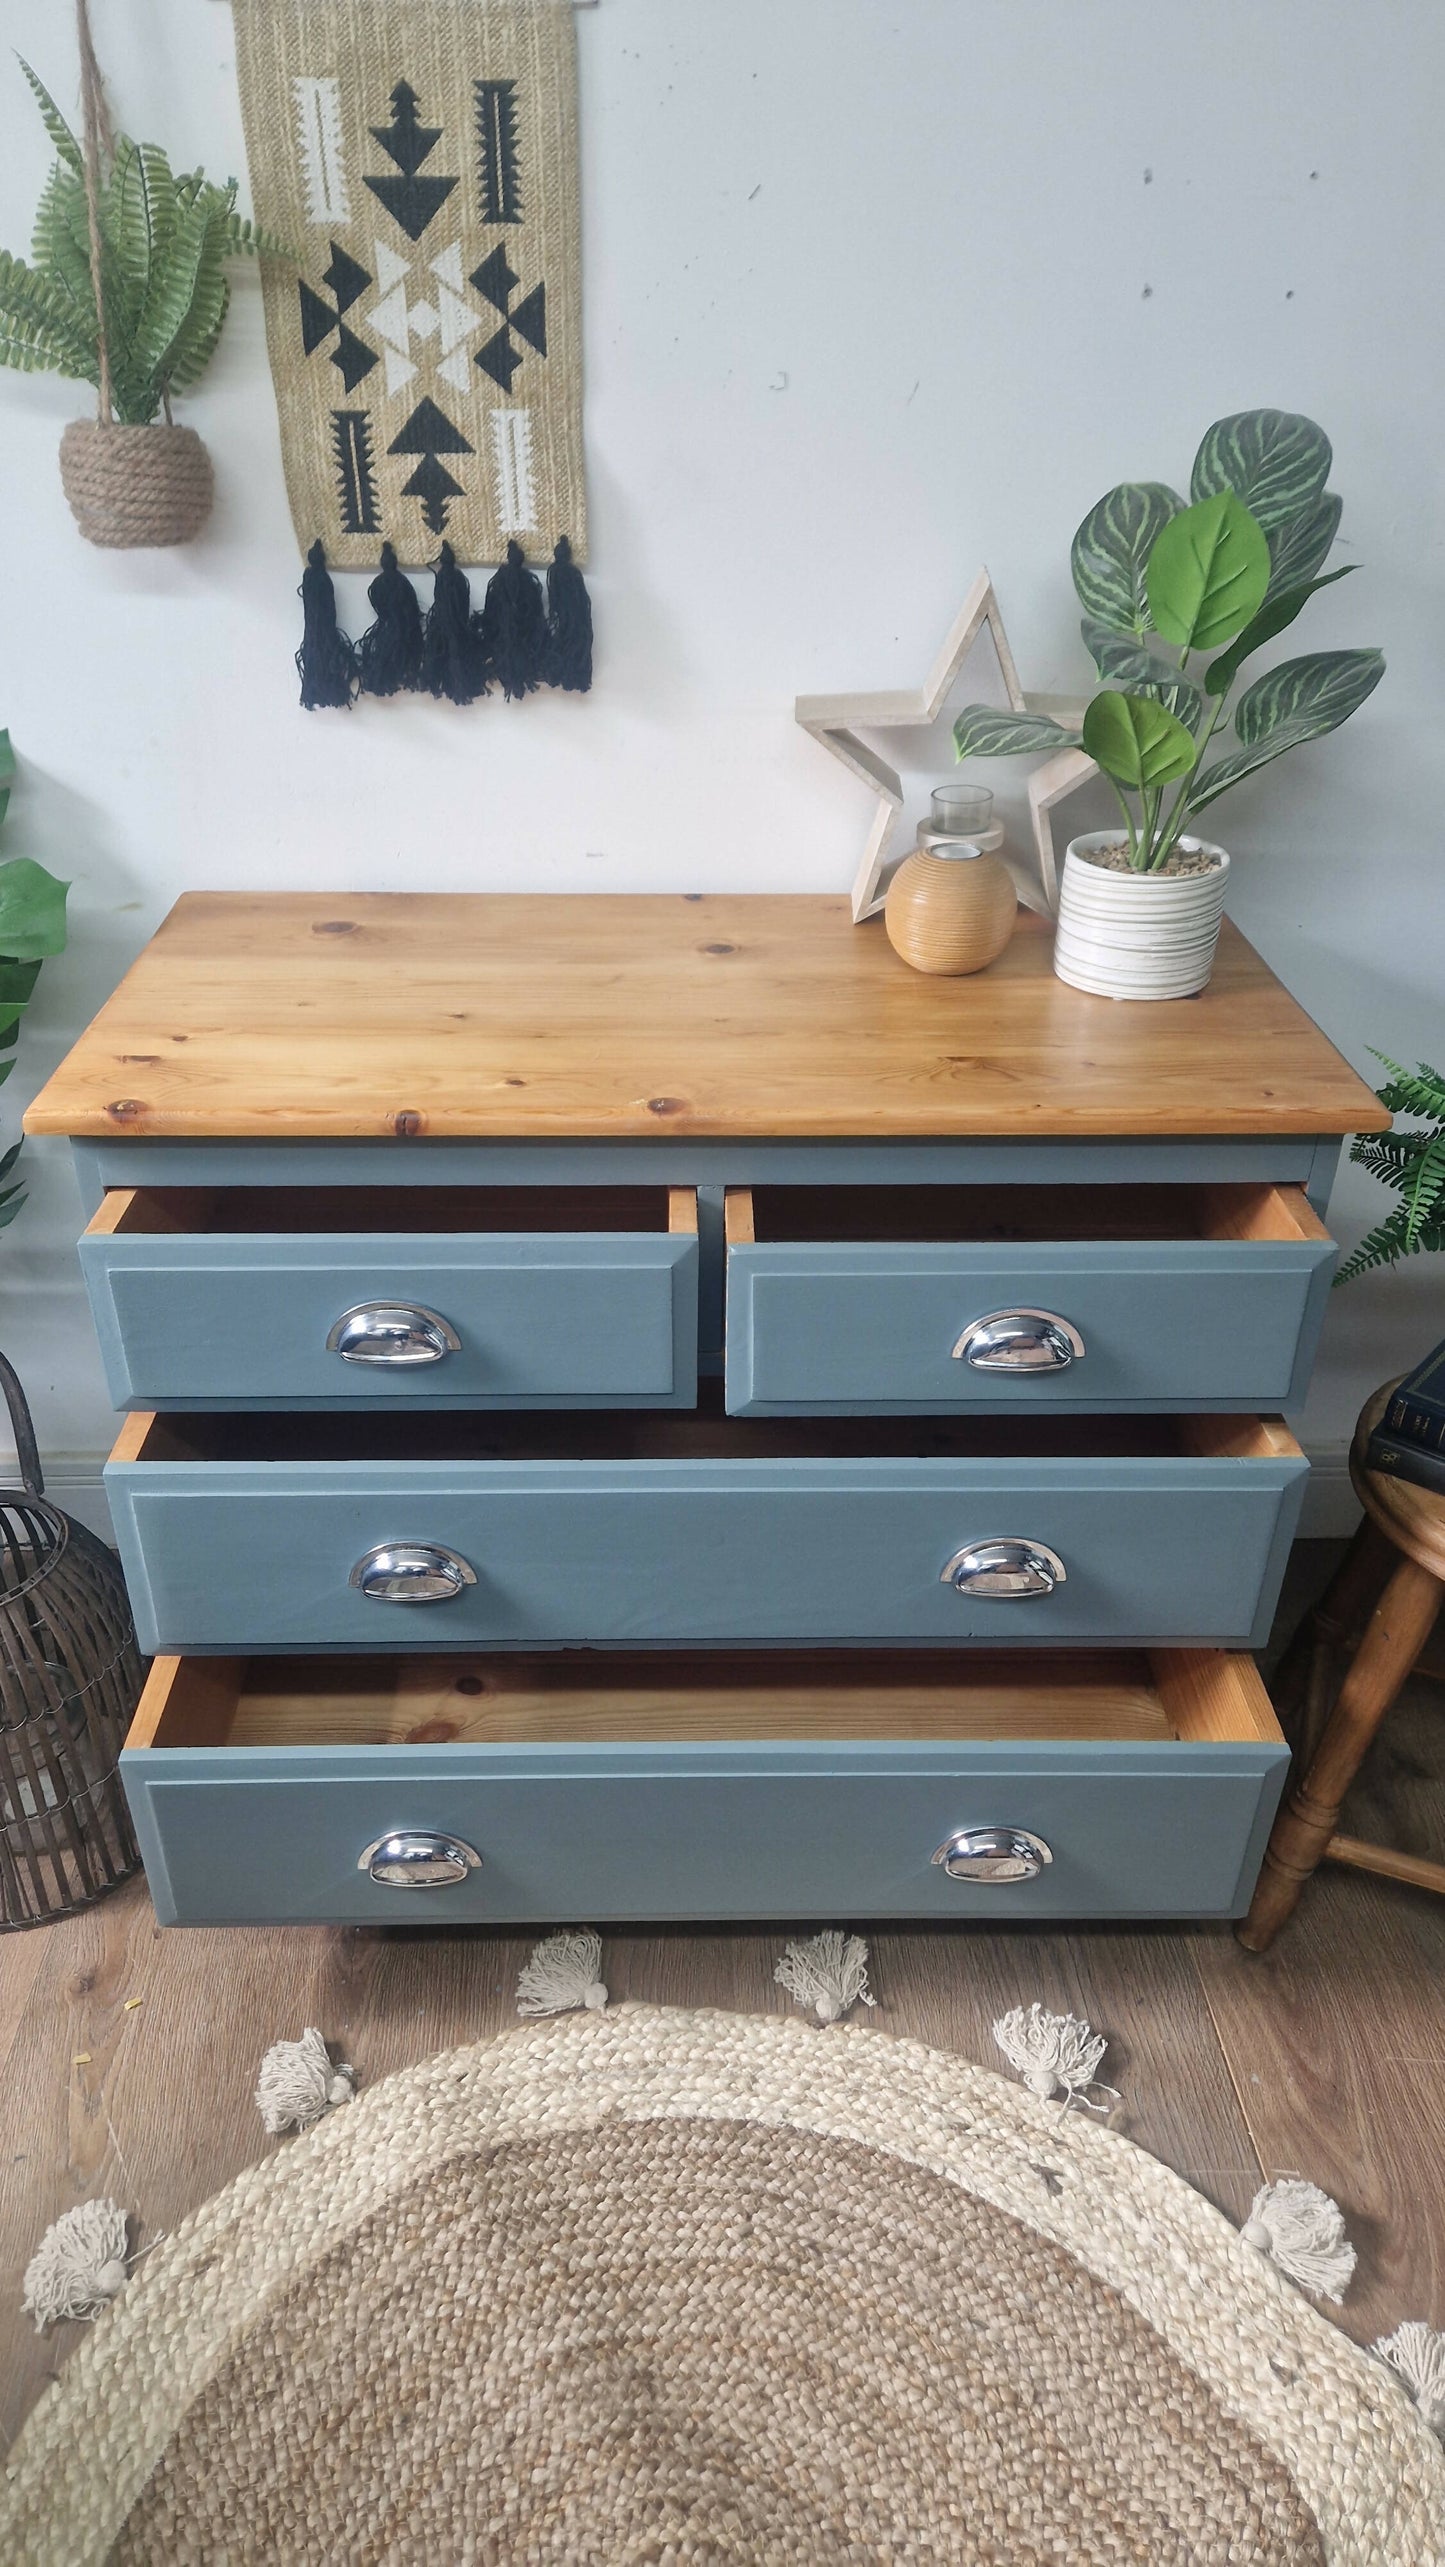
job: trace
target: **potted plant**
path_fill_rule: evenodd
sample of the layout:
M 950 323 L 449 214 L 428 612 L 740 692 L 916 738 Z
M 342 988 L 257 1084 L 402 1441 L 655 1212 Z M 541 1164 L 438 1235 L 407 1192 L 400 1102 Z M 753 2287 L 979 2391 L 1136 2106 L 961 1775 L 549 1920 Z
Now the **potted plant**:
M 1081 632 L 1105 687 L 1092 698 L 1077 733 L 1040 714 L 965 707 L 953 728 L 958 755 L 1011 755 L 1081 744 L 1116 791 L 1124 826 L 1075 838 L 1067 850 L 1060 887 L 1054 969 L 1075 987 L 1117 998 L 1161 999 L 1191 994 L 1208 983 L 1231 864 L 1225 849 L 1193 832 L 1191 824 L 1227 790 L 1293 748 L 1336 729 L 1366 700 L 1384 671 L 1378 649 L 1328 650 L 1277 664 L 1236 692 L 1245 660 L 1292 625 L 1312 594 L 1354 568 L 1323 569 L 1341 520 L 1341 500 L 1326 489 L 1332 447 L 1314 421 L 1272 409 L 1222 418 L 1206 431 L 1194 463 L 1189 504 L 1162 483 L 1121 484 L 1097 501 L 1074 536 L 1070 566 L 1085 613 Z M 1231 716 L 1234 740 L 1215 749 L 1216 734 Z
M 1341 1264 L 1333 1280 L 1337 1287 L 1372 1269 L 1394 1265 L 1407 1254 L 1445 1251 L 1445 1074 L 1423 1062 L 1413 1074 L 1379 1052 L 1374 1054 L 1391 1074 L 1377 1094 L 1392 1114 L 1414 1116 L 1420 1128 L 1361 1135 L 1352 1144 L 1350 1157 L 1402 1198 Z
M 236 181 L 216 187 L 199 172 L 175 174 L 161 149 L 110 135 L 82 20 L 85 135 L 79 142 L 34 72 L 22 64 L 58 157 L 40 202 L 29 263 L 0 250 L 0 361 L 24 371 L 52 371 L 97 387 L 98 418 L 68 425 L 61 440 L 61 481 L 85 538 L 106 547 L 173 545 L 195 536 L 209 515 L 214 487 L 209 457 L 196 431 L 172 421 L 171 398 L 195 384 L 215 350 L 229 304 L 228 257 L 280 249 L 235 212 Z
M 65 908 L 68 886 L 28 856 L 0 862 L 0 1086 L 14 1069 L 20 1021 L 32 995 L 43 959 L 63 951 L 67 935 Z M 25 1186 L 12 1176 L 23 1144 L 19 1139 L 0 1155 L 0 1229 L 11 1224 L 25 1202 Z M 0 822 L 5 818 L 16 768 L 8 732 L 0 729 Z

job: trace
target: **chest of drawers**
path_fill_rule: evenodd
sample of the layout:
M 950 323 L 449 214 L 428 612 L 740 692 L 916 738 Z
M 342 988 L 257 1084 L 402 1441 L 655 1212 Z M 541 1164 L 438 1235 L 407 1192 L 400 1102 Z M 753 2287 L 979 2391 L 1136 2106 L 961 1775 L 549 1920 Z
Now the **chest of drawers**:
M 1064 988 L 1033 919 L 990 974 L 964 983 L 920 980 L 831 899 L 188 896 L 32 1108 L 28 1128 L 70 1135 L 91 1214 L 80 1252 L 121 1431 L 106 1479 L 141 1640 L 156 1661 L 122 1765 L 161 1920 L 434 1922 L 839 1916 L 1229 1916 L 1247 1903 L 1287 1758 L 1248 1651 L 1268 1630 L 1307 1466 L 1279 1412 L 1304 1394 L 1335 1256 L 1322 1216 L 1342 1133 L 1382 1122 L 1375 1100 L 1235 934 L 1200 1000 L 1126 1008 Z

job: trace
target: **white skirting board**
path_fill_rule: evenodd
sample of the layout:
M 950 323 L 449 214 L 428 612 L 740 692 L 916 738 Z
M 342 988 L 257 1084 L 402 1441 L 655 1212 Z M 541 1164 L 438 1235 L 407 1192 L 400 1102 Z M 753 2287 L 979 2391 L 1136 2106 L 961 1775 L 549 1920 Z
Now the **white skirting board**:
M 1300 1539 L 1342 1538 L 1354 1533 L 1361 1513 L 1348 1476 L 1348 1445 L 1343 1443 L 1306 1449 L 1311 1466 L 1300 1526 Z M 102 1477 L 103 1455 L 59 1455 L 45 1460 L 46 1489 L 57 1505 L 109 1540 L 110 1524 Z M 13 1455 L 0 1454 L 0 1484 L 15 1486 L 16 1474 Z

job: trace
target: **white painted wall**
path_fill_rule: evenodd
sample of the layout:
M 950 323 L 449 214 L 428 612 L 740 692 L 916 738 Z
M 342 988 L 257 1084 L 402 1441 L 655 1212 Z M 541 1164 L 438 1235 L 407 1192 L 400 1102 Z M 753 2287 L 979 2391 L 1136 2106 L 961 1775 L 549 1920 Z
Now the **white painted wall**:
M 868 817 L 867 797 L 791 724 L 795 691 L 917 682 L 980 558 L 991 564 L 1027 684 L 1063 690 L 1087 679 L 1067 570 L 1068 537 L 1089 503 L 1118 477 L 1182 478 L 1210 418 L 1255 403 L 1303 408 L 1329 428 L 1359 572 L 1311 610 L 1308 645 L 1383 643 L 1388 679 L 1348 731 L 1283 763 L 1220 808 L 1239 923 L 1360 1066 L 1372 1041 L 1407 1058 L 1444 1054 L 1440 832 L 1445 247 L 1438 218 L 1438 111 L 1445 24 L 1432 0 L 1210 0 L 891 0 L 606 0 L 581 15 L 588 428 L 601 669 L 592 698 L 453 710 L 414 703 L 311 718 L 295 705 L 298 553 L 287 517 L 255 280 L 242 277 L 222 355 L 188 413 L 213 449 L 220 499 L 207 536 L 178 555 L 105 556 L 79 543 L 58 488 L 55 443 L 85 394 L 47 378 L 0 377 L 0 556 L 6 584 L 0 704 L 25 766 L 3 843 L 74 877 L 72 952 L 47 968 L 0 1119 L 14 1114 L 183 887 L 825 889 L 848 883 Z M 108 1442 L 109 1416 L 70 1249 L 79 1214 L 62 1143 L 28 1145 L 33 1203 L 0 1244 L 0 1338 L 29 1380 L 44 1444 L 72 1475 Z M 92 0 L 118 121 L 216 175 L 245 169 L 225 0 Z M 1306 1438 L 1336 1465 L 1363 1390 L 1445 1330 L 1445 1274 L 1424 1264 L 1336 1299 Z M 11 48 L 73 100 L 73 35 L 58 0 L 0 0 L 0 241 L 22 249 L 48 156 Z M 1347 1239 L 1380 1208 L 1354 1176 L 1335 1199 Z M 362 620 L 358 582 L 343 584 L 343 613 Z

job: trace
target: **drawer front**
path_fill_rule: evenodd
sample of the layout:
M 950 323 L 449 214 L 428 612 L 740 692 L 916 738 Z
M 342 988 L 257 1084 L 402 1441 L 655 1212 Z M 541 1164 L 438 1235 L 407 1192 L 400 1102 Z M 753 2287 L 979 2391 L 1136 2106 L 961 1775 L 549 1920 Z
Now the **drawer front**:
M 736 1639 L 987 1641 L 997 1644 L 1176 1639 L 1259 1645 L 1267 1633 L 1308 1467 L 1293 1447 L 1266 1457 L 646 1462 L 112 1462 L 105 1476 L 141 1643 L 148 1651 L 289 1649 L 448 1650 L 478 1646 Z M 987 1567 L 947 1575 L 958 1553 L 1000 1540 L 1052 1557 L 1065 1574 L 1050 1590 L 999 1596 Z M 451 1555 L 430 1580 L 384 1561 L 401 1547 Z M 365 1592 L 363 1583 L 438 1589 L 433 1601 L 402 1605 Z
M 895 1916 L 1003 1925 L 1051 1918 L 1228 1917 L 1247 1905 L 1288 1760 L 1283 1745 L 1012 1744 L 1008 1745 L 505 1750 L 437 1747 L 335 1750 L 145 1749 L 121 1760 L 156 1910 L 163 1923 L 552 1924 L 560 1917 L 675 1920 Z M 930 1857 L 957 1829 L 1023 1827 L 1044 1840 L 1053 1858 L 1034 1878 L 988 1887 L 952 1879 Z M 481 1860 L 447 1888 L 397 1888 L 374 1882 L 362 1855 L 393 1830 L 425 1831 L 463 1841 Z
M 1317 1239 L 905 1243 L 731 1243 L 728 1256 L 726 1358 L 727 1405 L 736 1414 L 999 1411 L 1035 1407 L 1086 1414 L 1147 1408 L 1251 1410 L 1295 1405 L 1306 1389 L 1336 1255 L 1333 1241 Z M 1026 1324 L 986 1330 L 979 1324 L 1001 1318 Z
M 357 1405 L 375 1401 L 502 1409 L 526 1406 L 689 1406 L 696 1397 L 698 1249 L 695 1234 L 363 1235 L 89 1236 L 81 1242 L 82 1265 L 116 1406 Z M 334 1342 L 353 1311 L 412 1310 L 427 1324 L 408 1339 L 410 1360 L 394 1360 L 377 1317 L 353 1325 L 351 1357 Z

